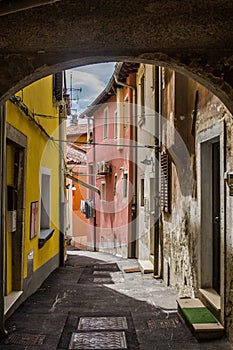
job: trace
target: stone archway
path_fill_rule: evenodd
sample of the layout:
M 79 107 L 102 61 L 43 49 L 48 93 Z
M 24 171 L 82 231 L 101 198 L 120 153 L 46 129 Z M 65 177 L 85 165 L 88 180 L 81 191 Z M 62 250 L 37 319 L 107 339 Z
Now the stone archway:
M 93 0 L 88 2 L 68 0 L 44 1 L 27 0 L 18 5 L 13 5 L 6 1 L 0 4 L 0 102 L 6 101 L 13 93 L 31 82 L 58 70 L 88 64 L 111 61 L 135 61 L 168 66 L 192 77 L 204 85 L 220 98 L 225 105 L 233 112 L 233 66 L 232 15 L 233 3 L 229 0 L 222 2 L 214 0 L 208 2 L 185 1 L 143 0 L 136 2 L 132 0 L 126 1 L 121 0 L 99 1 Z
M 229 109 L 233 114 L 233 39 L 232 15 L 233 5 L 232 0 L 213 0 L 198 2 L 194 0 L 187 1 L 183 0 L 111 0 L 107 1 L 99 0 L 82 1 L 78 0 L 57 0 L 52 1 L 34 0 L 23 0 L 16 11 L 10 9 L 10 1 L 0 1 L 0 103 L 5 102 L 11 95 L 31 82 L 57 71 L 77 66 L 110 61 L 132 61 L 156 64 L 174 69 L 195 79 L 214 93 Z M 32 5 L 37 3 L 36 8 Z

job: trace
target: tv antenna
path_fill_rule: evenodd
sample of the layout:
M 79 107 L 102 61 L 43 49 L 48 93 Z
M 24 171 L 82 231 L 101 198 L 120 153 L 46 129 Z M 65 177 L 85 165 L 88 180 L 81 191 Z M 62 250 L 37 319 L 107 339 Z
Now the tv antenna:
M 78 93 L 81 93 L 82 92 L 82 88 L 73 88 L 73 82 L 72 71 L 70 74 L 70 87 L 68 89 L 70 93 L 70 97 L 71 107 L 72 110 L 72 101 L 76 100 L 77 102 L 79 101 L 79 97 Z M 74 99 L 74 95 L 76 95 L 76 96 Z

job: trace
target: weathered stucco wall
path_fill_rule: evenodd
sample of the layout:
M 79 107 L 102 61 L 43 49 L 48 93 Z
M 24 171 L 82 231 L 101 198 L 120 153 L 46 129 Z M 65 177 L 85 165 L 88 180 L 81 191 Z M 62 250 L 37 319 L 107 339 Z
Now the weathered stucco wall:
M 179 159 L 174 159 L 174 150 L 168 142 L 168 151 L 171 159 L 170 200 L 171 209 L 169 213 L 162 213 L 161 228 L 161 233 L 163 237 L 164 260 L 163 269 L 164 281 L 177 288 L 181 296 L 191 296 L 198 295 L 198 291 L 205 282 L 203 272 L 203 264 L 211 264 L 208 250 L 203 252 L 202 241 L 205 237 L 205 233 L 201 227 L 201 222 L 207 218 L 201 218 L 202 209 L 201 188 L 202 184 L 200 150 L 203 135 L 208 135 L 207 139 L 215 136 L 214 131 L 218 128 L 223 130 L 222 145 L 221 144 L 220 184 L 221 191 L 220 198 L 220 258 L 221 262 L 220 275 L 221 285 L 220 289 L 221 305 L 221 312 L 225 315 L 226 327 L 229 337 L 233 339 L 232 327 L 233 319 L 232 307 L 233 301 L 233 282 L 232 273 L 233 255 L 232 251 L 233 245 L 232 225 L 233 221 L 232 211 L 233 207 L 233 201 L 229 193 L 229 187 L 224 182 L 224 172 L 233 170 L 232 145 L 232 116 L 218 98 L 205 88 L 189 78 L 180 77 L 176 74 L 174 79 L 180 83 L 173 85 L 175 80 L 167 79 L 163 95 L 169 95 L 171 99 L 164 99 L 164 109 L 163 117 L 167 119 L 171 117 L 174 106 L 174 121 L 177 132 L 181 135 L 184 142 L 182 146 L 188 151 L 190 160 L 189 167 L 192 171 L 192 179 L 189 183 L 189 188 L 182 189 L 184 182 L 179 171 Z M 196 119 L 195 131 L 192 136 L 193 118 L 196 112 Z M 198 98 L 195 112 L 195 97 L 198 89 Z M 207 247 L 211 242 L 206 241 L 203 246 Z M 182 96 L 182 102 L 177 99 L 177 95 Z M 205 199 L 208 205 L 208 199 L 211 207 L 211 198 Z M 165 129 L 171 134 L 168 124 Z M 170 94 L 173 88 L 173 96 Z M 172 100 L 176 103 L 172 106 Z
M 155 153 L 153 149 L 148 149 L 145 147 L 137 148 L 138 190 L 138 256 L 139 260 L 149 261 L 153 256 L 154 247 L 153 243 L 154 229 L 154 206 L 155 196 L 153 188 L 155 180 Z M 141 64 L 137 76 L 137 125 L 138 123 L 137 133 L 138 137 L 137 142 L 139 146 L 154 145 L 155 141 L 155 66 Z M 148 160 L 148 165 L 144 160 Z
M 164 280 L 170 285 L 174 286 L 180 291 L 181 295 L 193 295 L 194 291 L 197 287 L 197 262 L 198 254 L 197 245 L 198 241 L 197 228 L 197 202 L 195 196 L 195 170 L 193 165 L 194 157 L 194 138 L 191 133 L 192 125 L 192 115 L 194 106 L 195 84 L 188 86 L 189 81 L 186 77 L 169 70 L 164 70 L 162 77 L 163 88 L 162 99 L 162 117 L 163 121 L 162 142 L 166 148 L 169 155 L 170 163 L 169 186 L 169 213 L 162 213 L 162 222 L 161 233 L 163 237 L 164 256 L 163 269 Z M 189 172 L 185 173 L 188 168 Z

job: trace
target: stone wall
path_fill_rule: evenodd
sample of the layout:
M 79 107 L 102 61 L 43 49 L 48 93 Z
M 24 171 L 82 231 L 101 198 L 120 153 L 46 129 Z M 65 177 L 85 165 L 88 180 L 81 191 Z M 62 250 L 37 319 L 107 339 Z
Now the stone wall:
M 220 245 L 221 264 L 220 273 L 221 285 L 220 289 L 221 299 L 221 308 L 226 324 L 227 333 L 230 339 L 233 340 L 232 326 L 233 322 L 233 267 L 233 236 L 232 232 L 233 216 L 233 199 L 229 194 L 229 187 L 224 182 L 224 172 L 233 170 L 232 143 L 233 139 L 232 130 L 232 116 L 220 100 L 209 91 L 189 78 L 185 78 L 186 93 L 182 88 L 182 84 L 176 86 L 173 97 L 175 101 L 174 122 L 176 126 L 176 131 L 181 135 L 190 157 L 189 167 L 192 172 L 192 179 L 189 183 L 188 191 L 182 191 L 183 182 L 171 152 L 171 170 L 170 193 L 171 208 L 170 213 L 162 213 L 161 224 L 161 234 L 163 238 L 163 278 L 166 283 L 176 288 L 182 296 L 197 296 L 202 284 L 203 257 L 207 252 L 201 252 L 202 241 L 205 234 L 201 226 L 201 175 L 200 161 L 201 134 L 210 133 L 218 126 L 223 129 L 223 137 L 220 151 L 223 155 L 220 166 L 220 187 L 223 188 L 220 199 L 221 203 L 221 222 Z M 198 99 L 196 115 L 195 133 L 191 135 L 193 117 L 194 97 L 198 89 Z M 183 110 L 182 117 L 176 113 L 181 108 L 177 108 L 177 95 L 182 95 Z M 186 121 L 183 125 L 185 129 L 180 134 L 181 120 Z M 167 105 L 166 119 L 172 112 Z M 167 86 L 164 92 L 166 94 L 166 89 L 172 88 Z M 204 245 L 208 247 L 208 241 Z M 207 259 L 204 263 L 209 263 Z

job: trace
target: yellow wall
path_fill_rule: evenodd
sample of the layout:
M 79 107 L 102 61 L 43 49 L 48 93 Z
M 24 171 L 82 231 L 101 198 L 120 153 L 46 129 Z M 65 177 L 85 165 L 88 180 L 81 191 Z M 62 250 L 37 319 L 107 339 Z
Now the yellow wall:
M 58 143 L 48 139 L 39 129 L 19 108 L 8 101 L 6 109 L 7 122 L 16 128 L 22 133 L 27 136 L 26 164 L 26 201 L 25 222 L 24 255 L 24 277 L 27 277 L 27 257 L 29 252 L 34 248 L 34 271 L 40 267 L 59 252 L 59 232 L 57 228 L 59 224 L 59 150 Z M 51 227 L 55 228 L 54 234 L 40 250 L 38 246 L 39 229 L 36 237 L 30 240 L 30 204 L 34 201 L 39 201 L 39 211 L 40 209 L 40 167 L 42 166 L 51 169 L 51 207 L 50 211 L 51 217 Z M 20 96 L 23 102 L 29 109 L 35 113 L 45 114 L 58 117 L 57 112 L 57 108 L 53 106 L 52 89 L 52 75 L 34 83 L 20 91 L 17 95 Z M 58 132 L 56 132 L 58 125 L 58 118 L 47 118 L 35 117 L 47 132 L 50 135 L 58 138 Z M 10 251 L 10 243 L 8 240 L 9 246 L 8 250 Z

